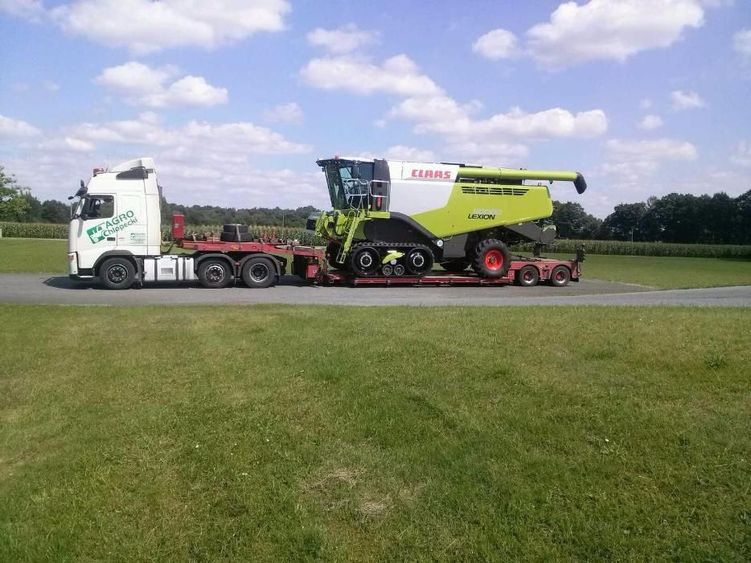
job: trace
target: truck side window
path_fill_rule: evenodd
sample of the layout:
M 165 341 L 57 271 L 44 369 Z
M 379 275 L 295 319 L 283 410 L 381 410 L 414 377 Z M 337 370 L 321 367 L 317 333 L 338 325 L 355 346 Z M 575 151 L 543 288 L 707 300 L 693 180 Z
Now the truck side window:
M 88 200 L 85 211 L 87 218 L 92 219 L 104 219 L 112 217 L 114 214 L 114 196 L 98 196 L 96 197 L 92 197 Z

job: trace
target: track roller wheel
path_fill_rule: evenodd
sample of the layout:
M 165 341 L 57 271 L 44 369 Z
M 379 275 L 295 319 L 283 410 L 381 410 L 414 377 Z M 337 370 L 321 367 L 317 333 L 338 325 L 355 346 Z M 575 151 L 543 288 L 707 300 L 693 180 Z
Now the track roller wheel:
M 377 250 L 373 246 L 364 245 L 355 247 L 351 250 L 349 263 L 352 271 L 359 276 L 372 276 L 376 274 L 380 265 L 380 256 Z
M 408 272 L 413 275 L 420 276 L 427 274 L 432 270 L 434 260 L 432 252 L 427 247 L 419 246 L 411 249 L 407 254 L 405 260 L 405 265 Z
M 405 267 L 401 264 L 395 264 L 393 268 L 393 272 L 394 276 L 403 276 L 405 273 Z
M 526 265 L 517 271 L 516 276 L 516 281 L 518 285 L 525 287 L 532 287 L 537 285 L 539 281 L 539 271 L 534 265 Z
M 495 239 L 484 239 L 477 244 L 472 263 L 472 268 L 479 276 L 487 278 L 499 278 L 504 276 L 508 271 L 511 261 L 511 256 L 505 244 L 499 240 Z

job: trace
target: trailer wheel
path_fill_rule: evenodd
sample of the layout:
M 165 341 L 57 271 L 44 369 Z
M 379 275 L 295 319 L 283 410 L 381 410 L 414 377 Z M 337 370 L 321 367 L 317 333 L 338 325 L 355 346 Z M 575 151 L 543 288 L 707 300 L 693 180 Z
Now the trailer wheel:
M 511 257 L 507 247 L 504 243 L 496 239 L 484 239 L 477 244 L 472 263 L 472 267 L 475 272 L 482 277 L 491 278 L 500 278 L 506 275 L 510 267 Z
M 549 280 L 549 282 L 552 286 L 559 287 L 563 287 L 569 284 L 571 276 L 570 270 L 566 266 L 560 265 L 552 270 Z
M 259 256 L 248 259 L 244 264 L 241 273 L 243 281 L 248 287 L 255 288 L 265 288 L 275 284 L 276 278 L 276 270 L 270 258 Z
M 517 271 L 516 278 L 518 285 L 525 287 L 532 287 L 537 285 L 539 281 L 539 271 L 534 265 L 526 265 Z
M 109 289 L 127 289 L 131 287 L 135 280 L 135 268 L 133 264 L 129 259 L 122 257 L 114 257 L 105 261 L 99 269 L 99 277 L 105 287 Z
M 227 287 L 232 281 L 232 273 L 229 263 L 225 260 L 217 258 L 208 258 L 201 262 L 198 269 L 198 277 L 200 282 L 205 288 L 216 289 Z
M 441 267 L 445 270 L 449 272 L 456 273 L 461 273 L 465 271 L 469 265 L 469 262 L 465 259 L 457 259 L 441 263 Z

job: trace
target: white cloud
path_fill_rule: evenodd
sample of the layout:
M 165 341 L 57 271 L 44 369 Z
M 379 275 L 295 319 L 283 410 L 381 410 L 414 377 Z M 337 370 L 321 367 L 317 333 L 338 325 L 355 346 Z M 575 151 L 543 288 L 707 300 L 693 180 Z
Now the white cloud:
M 452 160 L 464 161 L 464 163 L 491 166 L 507 166 L 519 164 L 528 156 L 529 151 L 527 146 L 519 143 L 485 142 L 476 142 L 472 140 L 466 140 L 459 142 L 452 142 L 447 145 L 446 152 L 451 155 Z
M 407 98 L 390 111 L 389 116 L 416 122 L 416 132 L 420 133 L 431 132 L 454 135 L 469 138 L 488 139 L 503 135 L 519 138 L 540 139 L 559 137 L 597 137 L 607 130 L 607 119 L 604 112 L 598 109 L 574 114 L 562 108 L 554 108 L 534 113 L 528 113 L 518 108 L 512 108 L 509 112 L 496 114 L 484 119 L 473 119 L 470 114 L 475 108 L 471 106 L 461 106 L 449 96 L 437 96 L 428 98 Z
M 672 108 L 676 111 L 704 107 L 705 103 L 698 93 L 691 91 L 676 90 L 676 91 L 671 92 L 671 98 Z
M 152 68 L 139 62 L 132 61 L 121 65 L 107 68 L 96 78 L 95 82 L 123 96 L 126 102 L 132 105 L 141 105 L 149 107 L 194 106 L 210 106 L 226 103 L 228 96 L 226 89 L 209 85 L 203 77 L 188 75 L 169 83 L 179 73 L 175 67 Z
M 704 20 L 704 10 L 699 0 L 593 0 L 581 5 L 571 1 L 560 4 L 550 17 L 549 22 L 537 24 L 527 31 L 527 47 L 532 57 L 548 68 L 561 68 L 592 60 L 613 60 L 622 61 L 644 50 L 667 47 L 680 40 L 685 29 L 702 27 Z
M 638 189 L 643 191 L 647 178 L 657 170 L 661 163 L 668 161 L 688 161 L 695 160 L 697 156 L 697 148 L 690 142 L 665 138 L 653 140 L 630 140 L 610 139 L 606 144 L 608 158 L 601 168 L 599 173 L 609 177 L 609 181 L 615 185 L 620 185 L 629 190 Z
M 71 129 L 71 136 L 92 143 L 107 143 L 130 144 L 158 147 L 165 147 L 184 152 L 214 151 L 229 155 L 264 154 L 295 154 L 308 152 L 310 147 L 287 140 L 282 135 L 267 128 L 244 122 L 214 124 L 206 122 L 191 121 L 180 127 L 172 128 L 164 127 L 158 115 L 150 112 L 146 112 L 139 115 L 137 119 L 116 121 L 101 123 L 83 123 Z
M 317 28 L 307 34 L 308 41 L 311 45 L 322 47 L 332 54 L 339 55 L 352 52 L 363 46 L 377 42 L 378 34 L 371 31 L 360 30 L 355 24 L 348 24 L 348 25 L 332 30 Z
M 0 12 L 4 12 L 14 16 L 33 21 L 40 21 L 45 14 L 44 6 L 40 0 L 0 0 Z
M 50 92 L 56 92 L 60 90 L 60 85 L 53 81 L 47 80 L 45 81 L 44 81 L 42 85 L 44 89 Z
M 63 151 L 72 152 L 91 152 L 95 150 L 95 146 L 94 143 L 73 137 L 66 136 L 48 139 L 38 144 L 38 149 L 46 151 L 54 151 L 59 152 Z
M 303 122 L 304 117 L 303 112 L 300 106 L 294 102 L 287 103 L 278 105 L 264 112 L 264 118 L 268 121 L 273 122 L 294 123 L 298 124 Z
M 657 115 L 650 114 L 643 117 L 643 119 L 639 122 L 638 127 L 641 129 L 651 131 L 659 128 L 663 125 L 663 121 L 661 117 Z
M 40 130 L 27 122 L 0 115 L 0 138 L 15 138 L 32 137 L 41 134 Z
M 655 161 L 662 160 L 691 160 L 695 159 L 697 155 L 697 151 L 694 145 L 689 142 L 665 138 L 654 140 L 640 140 L 632 141 L 628 140 L 612 139 L 606 143 L 606 147 L 611 154 L 624 159 L 637 158 L 643 158 Z
M 417 162 L 422 161 L 432 162 L 436 160 L 434 151 L 401 145 L 396 145 L 388 148 L 384 153 L 384 158 L 398 160 L 413 161 Z
M 737 144 L 734 154 L 731 157 L 731 161 L 736 164 L 740 166 L 747 167 L 751 167 L 751 142 L 742 141 Z
M 79 0 L 49 10 L 50 17 L 67 32 L 107 46 L 126 47 L 136 53 L 146 53 L 174 47 L 195 46 L 209 49 L 243 40 L 259 32 L 274 32 L 284 29 L 284 16 L 291 10 L 287 0 L 214 0 L 210 3 L 191 0 L 163 0 L 156 2 L 149 0 Z
M 736 32 L 733 36 L 733 46 L 735 51 L 745 58 L 751 58 L 751 28 L 746 28 Z
M 512 32 L 502 29 L 495 29 L 478 38 L 472 47 L 473 51 L 490 60 L 496 60 L 513 57 L 517 52 L 517 38 Z
M 366 95 L 380 92 L 406 96 L 423 96 L 440 94 L 442 90 L 427 76 L 420 73 L 416 64 L 403 53 L 387 59 L 382 65 L 375 64 L 363 58 L 350 56 L 315 58 L 310 61 L 300 72 L 303 79 L 312 86 L 327 90 L 346 90 L 357 94 Z

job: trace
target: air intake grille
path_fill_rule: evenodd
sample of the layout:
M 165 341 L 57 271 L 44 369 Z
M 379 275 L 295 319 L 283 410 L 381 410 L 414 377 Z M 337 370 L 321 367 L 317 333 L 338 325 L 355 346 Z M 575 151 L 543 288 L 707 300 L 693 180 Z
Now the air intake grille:
M 494 186 L 486 186 L 477 185 L 473 186 L 462 186 L 462 193 L 476 195 L 498 195 L 521 196 L 525 195 L 528 192 L 528 188 L 516 187 Z

